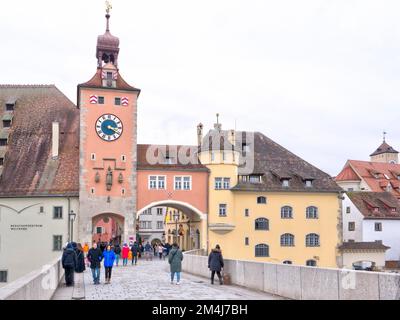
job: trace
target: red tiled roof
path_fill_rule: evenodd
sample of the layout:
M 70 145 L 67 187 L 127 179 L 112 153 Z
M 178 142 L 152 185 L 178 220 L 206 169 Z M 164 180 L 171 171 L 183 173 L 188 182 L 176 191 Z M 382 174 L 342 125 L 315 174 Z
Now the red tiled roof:
M 357 174 L 350 166 L 346 166 L 339 174 L 335 179 L 335 181 L 361 181 L 360 177 Z
M 5 111 L 4 104 L 11 99 L 17 101 L 13 112 L 12 125 L 9 131 L 8 145 L 3 148 L 5 152 L 5 161 L 0 181 L 0 196 L 58 195 L 77 196 L 79 191 L 79 111 L 71 101 L 53 85 L 0 85 L 0 116 L 9 111 Z M 52 123 L 55 121 L 59 122 L 60 133 L 59 150 L 59 157 L 56 161 L 52 159 Z
M 394 195 L 389 192 L 347 192 L 347 195 L 349 198 L 365 218 L 374 219 L 400 219 L 400 203 Z M 375 212 L 374 208 L 378 208 L 379 210 Z

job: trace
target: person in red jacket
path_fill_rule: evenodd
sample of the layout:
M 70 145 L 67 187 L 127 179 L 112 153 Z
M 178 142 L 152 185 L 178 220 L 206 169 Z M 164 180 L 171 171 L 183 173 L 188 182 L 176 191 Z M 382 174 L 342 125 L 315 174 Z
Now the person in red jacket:
M 124 245 L 122 249 L 122 256 L 123 262 L 123 266 L 126 266 L 128 262 L 128 258 L 130 249 L 129 248 L 127 244 L 125 242 Z

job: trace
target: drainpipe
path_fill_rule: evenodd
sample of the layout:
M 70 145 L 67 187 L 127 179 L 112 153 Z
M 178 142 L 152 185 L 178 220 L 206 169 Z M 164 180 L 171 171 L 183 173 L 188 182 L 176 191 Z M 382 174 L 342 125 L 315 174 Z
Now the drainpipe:
M 68 227 L 68 242 L 71 242 L 71 227 L 70 214 L 69 216 L 70 212 L 70 197 L 67 197 L 68 205 L 67 204 L 68 211 L 67 211 Z
M 210 179 L 210 171 L 208 171 L 207 182 L 207 209 L 206 226 L 207 227 L 206 234 L 206 255 L 208 255 L 209 251 L 209 215 L 210 211 L 209 204 L 209 197 Z

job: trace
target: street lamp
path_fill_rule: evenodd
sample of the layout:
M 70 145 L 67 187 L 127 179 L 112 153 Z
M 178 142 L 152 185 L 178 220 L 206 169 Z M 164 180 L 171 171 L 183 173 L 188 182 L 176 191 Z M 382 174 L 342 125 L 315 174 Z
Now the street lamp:
M 176 243 L 178 243 L 178 224 L 179 216 L 180 216 L 177 210 L 175 210 L 173 216 L 175 221 L 176 227 L 175 229 Z
M 71 230 L 70 231 L 70 237 L 69 242 L 72 242 L 73 240 L 73 222 L 75 221 L 76 217 L 76 212 L 75 214 L 73 210 L 72 209 L 68 215 Z

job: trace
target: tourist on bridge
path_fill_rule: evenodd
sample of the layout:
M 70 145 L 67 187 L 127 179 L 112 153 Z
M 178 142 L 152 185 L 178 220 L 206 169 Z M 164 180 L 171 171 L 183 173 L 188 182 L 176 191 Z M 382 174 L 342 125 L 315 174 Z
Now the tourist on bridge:
M 220 247 L 219 245 L 216 245 L 215 249 L 212 249 L 208 259 L 208 267 L 211 271 L 211 284 L 214 284 L 214 279 L 215 273 L 217 273 L 221 286 L 223 283 L 221 272 L 222 268 L 224 267 L 224 263 Z
M 94 241 L 93 246 L 89 251 L 87 257 L 90 263 L 90 267 L 92 272 L 93 280 L 95 285 L 100 284 L 100 270 L 101 262 L 103 258 L 103 254 L 99 247 L 98 248 L 96 243 Z
M 144 247 L 144 251 L 146 260 L 147 262 L 150 258 L 152 261 L 152 251 L 154 250 L 150 243 L 148 241 Z
M 115 259 L 116 266 L 118 267 L 120 258 L 121 256 L 121 248 L 119 244 L 120 243 L 116 243 L 114 247 Z
M 182 268 L 182 264 L 183 256 L 182 252 L 179 248 L 178 244 L 174 243 L 170 252 L 168 256 L 168 261 L 170 265 L 171 279 L 171 284 L 173 284 L 175 272 L 177 276 L 177 283 L 175 284 L 179 285 L 180 283 L 180 275 Z
M 82 273 L 86 270 L 85 263 L 85 258 L 84 249 L 80 243 L 78 243 L 76 247 L 75 252 L 77 256 L 77 262 L 75 270 L 76 273 Z
M 114 264 L 115 258 L 115 254 L 113 250 L 111 249 L 111 245 L 108 245 L 106 249 L 103 253 L 104 258 L 105 276 L 105 282 L 106 284 L 110 284 L 111 279 L 112 269 Z
M 163 255 L 164 249 L 163 245 L 161 243 L 158 245 L 157 252 L 158 250 L 159 259 L 161 260 L 163 259 Z
M 139 247 L 136 241 L 132 244 L 131 248 L 132 256 L 132 265 L 137 265 L 137 260 L 139 251 Z
M 129 254 L 130 249 L 129 248 L 127 244 L 125 242 L 124 245 L 122 249 L 122 256 L 123 262 L 123 266 L 127 266 Z
M 66 286 L 72 286 L 74 283 L 74 271 L 76 267 L 77 263 L 77 259 L 76 254 L 71 243 L 68 243 L 68 244 L 62 255 L 62 267 L 64 268 L 65 272 L 65 276 Z

